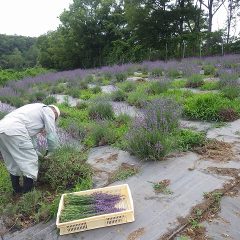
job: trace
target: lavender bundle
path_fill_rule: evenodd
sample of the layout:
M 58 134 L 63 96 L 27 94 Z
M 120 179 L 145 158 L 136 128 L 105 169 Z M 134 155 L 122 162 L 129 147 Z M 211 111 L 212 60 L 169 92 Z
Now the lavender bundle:
M 60 220 L 61 222 L 65 222 L 89 217 L 99 215 L 111 213 L 118 212 L 125 210 L 125 209 L 115 207 L 117 203 L 121 202 L 122 196 L 120 195 L 115 194 L 110 194 L 99 192 L 88 195 L 82 195 L 82 196 L 71 194 L 66 196 L 65 199 L 65 207 L 62 212 Z

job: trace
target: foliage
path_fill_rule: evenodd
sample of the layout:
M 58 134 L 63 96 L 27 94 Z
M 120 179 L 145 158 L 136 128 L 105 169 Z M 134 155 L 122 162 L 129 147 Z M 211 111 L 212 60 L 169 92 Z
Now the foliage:
M 203 76 L 198 74 L 194 74 L 192 75 L 188 78 L 186 83 L 186 87 L 195 88 L 201 87 L 204 83 Z
M 39 181 L 41 181 L 49 184 L 52 189 L 57 189 L 61 190 L 73 188 L 75 185 L 85 179 L 91 180 L 91 172 L 90 167 L 86 164 L 85 159 L 85 153 L 77 151 L 75 148 L 68 146 L 63 146 L 56 151 L 48 160 L 41 160 L 40 164 L 39 177 Z
M 7 113 L 0 111 L 0 121 Z
M 239 86 L 227 86 L 222 88 L 221 91 L 223 95 L 229 99 L 231 99 L 231 100 L 236 98 L 240 96 L 240 83 Z
M 115 172 L 111 178 L 111 180 L 112 182 L 125 180 L 126 179 L 138 173 L 139 169 L 133 166 L 129 165 L 130 166 L 126 165 L 128 166 L 120 166 L 120 168 Z
M 126 98 L 127 97 L 125 93 L 121 90 L 118 90 L 114 92 L 111 94 L 111 99 L 114 101 L 124 101 Z
M 78 88 L 74 87 L 68 87 L 66 91 L 65 92 L 66 94 L 73 97 L 74 98 L 79 98 L 80 96 L 80 90 Z
M 110 103 L 102 101 L 98 102 L 93 102 L 88 108 L 88 112 L 90 119 L 113 119 L 114 117 L 114 112 L 112 107 Z
M 0 160 L 0 192 L 1 196 L 0 201 L 0 212 L 1 214 L 6 205 L 9 201 L 11 199 L 12 191 L 12 187 L 11 185 L 9 173 L 6 168 L 3 162 L 3 161 Z M 1 159 L 1 154 L 0 157 Z
M 136 83 L 130 81 L 126 81 L 118 85 L 120 89 L 124 90 L 123 91 L 128 93 L 134 91 L 136 88 Z
M 100 93 L 102 90 L 100 86 L 96 86 L 91 89 L 94 94 Z
M 120 72 L 122 73 L 118 73 L 115 75 L 117 82 L 122 82 L 126 80 L 127 78 L 127 77 L 126 73 Z
M 150 94 L 151 94 L 155 95 L 160 94 L 167 91 L 169 89 L 170 85 L 171 82 L 167 79 L 163 79 L 159 81 L 156 81 L 150 84 L 150 85 L 147 89 L 147 93 Z
M 37 64 L 38 48 L 37 50 L 36 43 L 37 39 L 36 38 L 21 36 L 0 34 L 0 64 L 1 68 L 6 69 L 12 68 L 17 69 L 33 67 Z
M 203 65 L 203 67 L 202 67 L 204 71 L 204 75 L 214 75 L 216 73 L 216 69 L 214 65 L 210 64 L 205 64 L 207 65 Z
M 149 131 L 143 128 L 138 128 L 133 131 L 128 135 L 127 140 L 127 150 L 131 153 L 143 160 L 147 161 L 148 160 L 162 160 L 162 156 L 163 157 L 168 153 L 169 153 L 173 146 L 172 145 L 172 140 L 171 136 L 165 136 L 161 133 L 156 131 Z
M 181 73 L 176 69 L 168 69 L 167 74 L 168 77 L 172 79 L 173 79 L 177 78 L 181 76 Z
M 178 148 L 183 151 L 187 151 L 192 149 L 195 147 L 201 146 L 204 144 L 205 138 L 205 134 L 201 132 L 198 132 L 187 129 L 184 129 L 180 130 L 176 137 L 178 141 Z
M 106 123 L 102 122 L 104 123 L 99 123 L 93 126 L 90 132 L 89 137 L 86 142 L 86 143 L 90 141 L 90 144 L 92 141 L 93 145 L 94 146 L 98 146 L 109 145 L 115 142 L 116 141 L 116 137 L 114 133 L 110 127 L 109 129 L 108 123 Z
M 137 107 L 141 107 L 140 108 L 144 106 L 146 102 L 147 98 L 146 97 L 142 92 L 136 91 L 137 92 L 133 92 L 129 93 L 127 100 L 127 102 L 131 105 L 133 105 Z
M 166 179 L 163 180 L 158 182 L 151 182 L 153 186 L 153 188 L 156 193 L 171 194 L 172 194 L 172 192 L 168 187 L 170 184 L 170 180 Z
M 219 83 L 216 81 L 205 81 L 201 87 L 199 88 L 202 90 L 215 90 L 219 89 Z
M 176 88 L 184 88 L 186 85 L 187 80 L 185 79 L 177 79 L 171 82 L 171 87 Z
M 84 101 L 81 101 L 77 103 L 76 108 L 80 110 L 83 110 L 88 108 L 88 103 Z
M 174 142 L 173 134 L 178 128 L 178 123 L 181 112 L 181 110 L 177 104 L 173 101 L 169 99 L 159 99 L 147 104 L 144 110 L 144 118 L 139 118 L 135 119 L 135 122 L 129 133 L 127 135 L 127 149 L 132 153 L 137 156 L 141 159 L 146 160 L 160 160 L 171 150 L 175 143 Z
M 53 96 L 49 96 L 47 97 L 43 100 L 43 102 L 44 104 L 49 105 L 57 103 L 57 101 L 55 97 Z
M 157 68 L 155 68 L 151 70 L 149 74 L 150 74 L 150 76 L 155 78 L 159 77 L 163 75 L 163 69 Z
M 238 114 L 240 111 L 239 102 L 238 100 L 234 101 L 231 101 L 228 99 L 218 94 L 208 93 L 204 94 L 196 95 L 187 99 L 184 106 L 184 112 L 185 116 L 191 119 L 196 120 L 218 121 L 222 121 L 222 117 L 220 116 L 220 112 L 224 109 L 230 109 L 228 108 L 234 109 Z
M 33 68 L 28 68 L 24 70 L 17 70 L 11 69 L 1 70 L 0 68 L 0 85 L 2 85 L 6 84 L 7 81 L 12 80 L 17 80 L 22 79 L 28 77 L 33 77 L 38 75 L 43 74 L 48 72 L 48 70 L 43 68 L 37 67 Z

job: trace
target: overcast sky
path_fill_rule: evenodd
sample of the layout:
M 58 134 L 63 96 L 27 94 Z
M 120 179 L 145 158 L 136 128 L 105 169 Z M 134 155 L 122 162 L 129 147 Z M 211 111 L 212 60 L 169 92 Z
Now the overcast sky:
M 58 17 L 63 11 L 65 8 L 68 9 L 70 3 L 72 3 L 72 0 L 0 0 L 0 32 L 1 34 L 31 36 L 37 37 L 38 36 L 45 33 L 50 30 L 56 30 L 58 25 L 61 23 Z
M 68 9 L 69 5 L 74 0 L 0 0 L 0 34 L 31 36 L 37 37 L 51 30 L 56 30 L 60 22 L 58 16 L 62 13 L 65 8 Z M 223 7 L 214 17 L 213 30 L 217 30 L 223 27 L 225 23 L 226 17 L 226 12 Z

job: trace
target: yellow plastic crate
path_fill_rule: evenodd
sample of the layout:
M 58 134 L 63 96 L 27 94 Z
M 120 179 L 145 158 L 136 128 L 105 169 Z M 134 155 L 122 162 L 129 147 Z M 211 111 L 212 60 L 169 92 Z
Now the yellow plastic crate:
M 118 194 L 124 197 L 122 199 L 115 207 L 120 208 L 126 209 L 124 211 L 113 213 L 95 216 L 68 222 L 60 223 L 61 212 L 64 208 L 64 197 L 68 194 L 63 194 L 61 197 L 58 210 L 56 222 L 57 228 L 61 229 L 60 230 L 60 235 L 68 234 L 78 232 L 104 227 L 131 222 L 135 221 L 134 216 L 134 209 L 133 202 L 130 189 L 127 183 L 122 185 L 112 186 L 90 190 L 71 193 L 69 194 L 84 195 L 89 195 L 96 192 L 101 192 L 111 194 Z

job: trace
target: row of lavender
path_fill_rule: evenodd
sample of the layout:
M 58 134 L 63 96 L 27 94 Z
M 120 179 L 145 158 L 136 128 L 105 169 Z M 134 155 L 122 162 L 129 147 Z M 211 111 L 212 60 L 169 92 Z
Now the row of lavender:
M 35 77 L 31 77 L 23 79 L 19 81 L 12 81 L 8 82 L 5 86 L 0 89 L 0 97 L 9 96 L 20 96 L 26 92 L 31 91 L 31 87 L 35 84 L 44 83 L 50 84 L 54 84 L 60 81 L 73 82 L 82 79 L 91 74 L 110 74 L 112 75 L 124 72 L 133 72 L 138 70 L 145 71 L 150 71 L 153 69 L 159 68 L 166 72 L 171 70 L 175 70 L 182 71 L 184 76 L 188 76 L 194 74 L 199 73 L 203 65 L 210 64 L 216 66 L 220 72 L 240 72 L 240 55 L 229 55 L 222 57 L 211 57 L 203 59 L 195 58 L 191 58 L 185 59 L 180 62 L 176 61 L 171 61 L 165 62 L 161 61 L 149 62 L 151 61 L 146 61 L 140 64 L 126 64 L 122 65 L 106 66 L 101 68 L 85 70 L 86 69 L 79 69 L 54 73 L 50 73 L 42 75 Z

